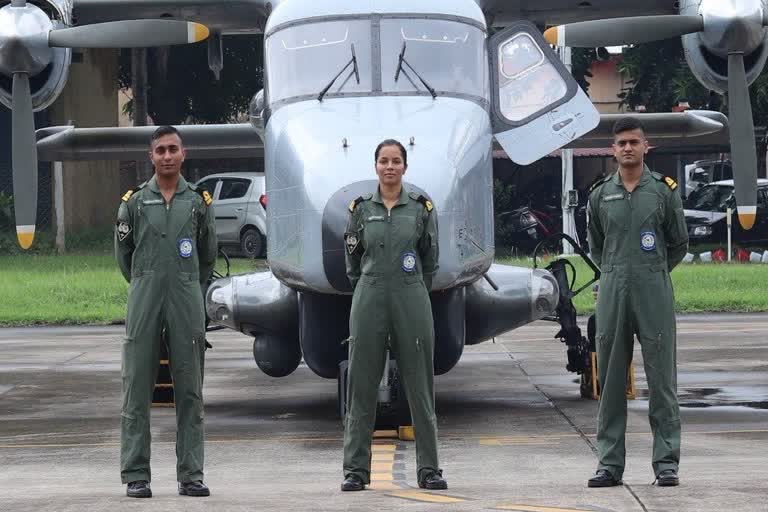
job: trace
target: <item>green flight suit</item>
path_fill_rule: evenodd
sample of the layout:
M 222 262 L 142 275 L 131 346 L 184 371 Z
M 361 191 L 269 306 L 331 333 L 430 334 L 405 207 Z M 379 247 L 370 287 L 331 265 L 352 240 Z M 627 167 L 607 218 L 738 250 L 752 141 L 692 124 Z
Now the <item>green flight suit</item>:
M 653 468 L 656 475 L 667 469 L 678 469 L 680 454 L 680 417 L 677 397 L 676 328 L 673 287 L 669 273 L 687 254 L 688 234 L 681 199 L 675 182 L 645 168 L 640 181 L 633 193 L 626 192 L 618 172 L 594 186 L 589 198 L 589 241 L 593 259 L 602 271 L 597 303 L 597 337 L 598 381 L 601 389 L 598 408 L 597 429 L 598 469 L 607 469 L 617 480 L 622 478 L 625 465 L 626 391 L 628 367 L 632 360 L 634 335 L 638 337 L 641 346 L 649 393 L 649 417 L 653 438 Z
M 437 426 L 435 412 L 433 382 L 434 327 L 429 293 L 433 276 L 438 268 L 437 219 L 431 203 L 421 196 L 409 194 L 403 186 L 398 203 L 388 212 L 378 191 L 353 202 L 345 237 L 347 274 L 354 289 L 350 320 L 349 357 L 346 424 L 344 440 L 344 476 L 357 475 L 366 484 L 370 483 L 371 442 L 375 421 L 378 388 L 383 374 L 387 347 L 391 349 L 402 377 L 415 429 L 418 479 L 423 479 L 431 473 L 439 470 L 437 450 Z
M 166 204 L 154 177 L 133 193 L 127 193 L 120 204 L 115 232 L 115 255 L 122 274 L 130 284 L 129 288 L 125 338 L 122 348 L 121 478 L 123 483 L 139 480 L 151 481 L 150 460 L 150 405 L 158 371 L 161 345 L 161 335 L 164 330 L 169 352 L 169 361 L 174 388 L 177 424 L 177 478 L 180 483 L 203 479 L 204 447 L 204 414 L 202 392 L 203 366 L 205 346 L 205 317 L 202 290 L 213 271 L 217 250 L 213 211 L 207 193 L 204 199 L 196 188 L 181 176 L 174 197 Z

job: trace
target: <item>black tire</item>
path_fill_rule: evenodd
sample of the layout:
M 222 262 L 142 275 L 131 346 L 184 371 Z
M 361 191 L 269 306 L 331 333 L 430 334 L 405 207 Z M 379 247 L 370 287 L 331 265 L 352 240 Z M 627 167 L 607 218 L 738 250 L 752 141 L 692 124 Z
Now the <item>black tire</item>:
M 243 255 L 249 258 L 257 258 L 262 257 L 266 247 L 266 239 L 256 228 L 249 228 L 241 235 L 240 244 L 241 251 Z

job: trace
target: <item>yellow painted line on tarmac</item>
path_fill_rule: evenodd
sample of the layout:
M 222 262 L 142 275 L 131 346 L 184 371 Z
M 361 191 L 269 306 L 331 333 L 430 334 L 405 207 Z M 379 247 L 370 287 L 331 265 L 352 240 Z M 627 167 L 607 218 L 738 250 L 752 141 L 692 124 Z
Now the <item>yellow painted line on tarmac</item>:
M 403 490 L 387 493 L 388 496 L 396 497 L 414 501 L 446 504 L 463 502 L 467 501 L 466 499 L 452 496 L 440 495 L 417 490 Z
M 586 509 L 579 509 L 565 508 L 542 506 L 536 506 L 517 504 L 504 504 L 493 507 L 498 510 L 508 510 L 518 512 L 594 512 Z
M 392 482 L 384 481 L 372 481 L 368 488 L 372 490 L 379 491 L 387 491 L 400 490 L 403 488 Z
M 395 455 L 394 452 L 379 452 L 377 453 L 372 453 L 372 463 L 382 462 L 386 462 L 393 463 Z
M 397 447 L 393 444 L 376 444 L 374 443 L 371 448 L 372 453 L 382 453 L 389 452 L 394 453 Z
M 398 430 L 376 430 L 373 434 L 373 439 L 396 439 L 398 436 Z
M 394 462 L 393 460 L 388 462 L 372 462 L 371 467 L 371 471 L 376 473 L 387 472 L 391 473 L 393 469 Z

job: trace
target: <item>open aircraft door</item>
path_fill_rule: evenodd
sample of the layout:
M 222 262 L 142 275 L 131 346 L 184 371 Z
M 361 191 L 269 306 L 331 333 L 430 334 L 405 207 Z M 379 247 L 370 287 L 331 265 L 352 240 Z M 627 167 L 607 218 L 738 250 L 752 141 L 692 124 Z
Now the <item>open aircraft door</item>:
M 494 135 L 511 160 L 522 165 L 533 163 L 596 128 L 600 120 L 600 114 L 535 26 L 528 22 L 517 22 L 490 38 L 489 49 L 492 83 L 492 118 Z

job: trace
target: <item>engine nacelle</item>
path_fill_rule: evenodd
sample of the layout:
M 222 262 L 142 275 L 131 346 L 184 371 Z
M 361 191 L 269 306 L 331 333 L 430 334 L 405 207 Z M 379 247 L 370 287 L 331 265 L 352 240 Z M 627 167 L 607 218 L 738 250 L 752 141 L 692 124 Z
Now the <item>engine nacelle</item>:
M 703 0 L 699 2 L 685 2 L 681 9 L 681 15 L 703 15 L 707 29 L 703 32 L 682 36 L 682 42 L 689 67 L 699 82 L 710 90 L 723 94 L 728 91 L 728 63 L 727 54 L 730 47 L 736 46 L 744 50 L 744 63 L 748 85 L 752 84 L 761 73 L 768 58 L 768 37 L 761 25 L 762 19 L 761 1 L 757 0 L 733 4 L 730 9 L 726 9 L 723 0 Z M 733 25 L 733 18 L 740 18 L 739 25 Z
M 51 48 L 52 58 L 50 63 L 41 71 L 35 75 L 30 77 L 30 87 L 32 94 L 32 103 L 34 111 L 39 111 L 48 107 L 58 98 L 67 82 L 72 56 L 72 50 L 68 48 Z M 72 0 L 28 0 L 28 4 L 33 4 L 41 9 L 50 19 L 54 28 L 72 25 Z M 12 101 L 12 81 L 11 77 L 0 74 L 0 103 L 10 109 Z M 10 3 L 6 1 L 4 5 Z
M 728 90 L 728 61 L 709 50 L 704 46 L 699 34 L 691 34 L 682 37 L 686 59 L 692 72 L 699 82 L 710 90 L 723 94 Z M 748 84 L 753 83 L 761 73 L 768 58 L 768 37 L 752 54 L 745 56 L 744 62 Z

